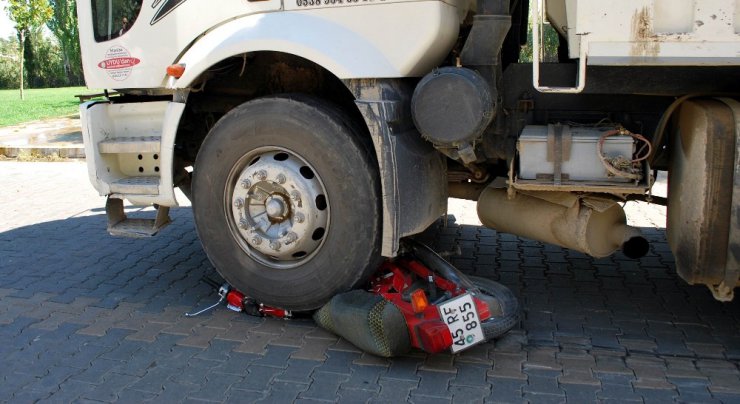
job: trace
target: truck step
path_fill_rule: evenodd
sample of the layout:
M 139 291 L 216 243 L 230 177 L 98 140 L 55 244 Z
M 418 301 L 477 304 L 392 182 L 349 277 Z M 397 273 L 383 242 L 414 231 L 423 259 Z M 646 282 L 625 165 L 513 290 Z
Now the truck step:
M 108 154 L 121 153 L 159 153 L 161 149 L 161 136 L 149 136 L 147 137 L 124 137 L 99 141 L 98 146 L 100 153 Z
M 163 228 L 171 222 L 169 215 L 169 207 L 158 206 L 155 218 L 151 219 L 129 218 L 125 214 L 123 206 L 123 200 L 109 197 L 106 203 L 106 211 L 108 219 L 108 224 L 107 231 L 114 236 L 130 237 L 134 238 L 151 237 L 157 234 Z
M 140 177 L 128 177 L 113 181 L 110 185 L 110 189 L 112 193 L 127 195 L 159 195 L 159 190 L 160 178 L 153 176 L 142 176 Z

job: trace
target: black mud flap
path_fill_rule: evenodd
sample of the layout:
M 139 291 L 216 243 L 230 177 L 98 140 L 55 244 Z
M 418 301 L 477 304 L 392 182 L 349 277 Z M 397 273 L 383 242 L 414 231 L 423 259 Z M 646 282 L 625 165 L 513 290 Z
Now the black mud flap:
M 675 256 L 677 270 L 680 276 L 691 284 L 705 284 L 710 288 L 715 298 L 721 301 L 732 301 L 740 270 L 740 105 L 736 100 L 722 98 L 718 99 L 694 99 L 683 103 L 677 121 L 678 127 L 670 143 L 670 159 L 667 231 L 668 241 Z

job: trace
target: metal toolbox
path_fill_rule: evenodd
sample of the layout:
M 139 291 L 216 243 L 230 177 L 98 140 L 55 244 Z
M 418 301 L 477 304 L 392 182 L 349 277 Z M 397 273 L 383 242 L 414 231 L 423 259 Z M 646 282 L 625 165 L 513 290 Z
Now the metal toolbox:
M 518 178 L 525 180 L 562 181 L 607 182 L 631 182 L 628 179 L 610 176 L 600 160 L 598 153 L 598 144 L 602 135 L 613 128 L 573 127 L 560 125 L 537 126 L 533 125 L 525 127 L 518 141 L 519 163 Z M 606 139 L 603 146 L 603 152 L 606 157 L 613 158 L 621 156 L 627 159 L 632 159 L 634 147 L 634 139 L 629 136 L 613 136 Z

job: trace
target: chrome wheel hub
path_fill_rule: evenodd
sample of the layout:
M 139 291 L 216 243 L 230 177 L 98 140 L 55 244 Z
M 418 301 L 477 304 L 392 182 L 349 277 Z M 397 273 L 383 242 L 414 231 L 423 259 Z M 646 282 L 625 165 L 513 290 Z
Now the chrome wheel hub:
M 231 190 L 227 190 L 225 197 L 230 215 L 231 230 L 246 252 L 264 264 L 276 268 L 290 268 L 301 264 L 312 257 L 320 248 L 329 225 L 329 207 L 324 186 L 314 169 L 298 154 L 286 149 L 272 147 L 258 149 L 246 155 L 235 168 L 230 177 Z

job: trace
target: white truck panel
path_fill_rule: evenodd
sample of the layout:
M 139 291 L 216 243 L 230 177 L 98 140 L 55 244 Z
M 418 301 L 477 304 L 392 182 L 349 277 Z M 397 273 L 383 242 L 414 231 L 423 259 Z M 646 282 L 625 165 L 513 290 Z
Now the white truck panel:
M 79 18 L 80 35 L 85 51 L 81 54 L 87 87 L 108 89 L 183 87 L 206 69 L 224 58 L 249 51 L 279 51 L 298 55 L 320 64 L 341 78 L 369 78 L 419 76 L 427 73 L 445 57 L 457 39 L 460 22 L 470 6 L 470 0 L 429 1 L 399 0 L 360 2 L 345 1 L 335 4 L 314 3 L 311 7 L 298 6 L 299 0 L 290 0 L 284 5 L 281 0 L 266 0 L 254 2 L 245 0 L 230 2 L 228 7 L 215 6 L 206 0 L 188 0 L 182 2 L 169 14 L 155 21 L 156 7 L 150 7 L 146 2 L 130 28 L 118 37 L 100 42 L 95 42 L 93 22 L 90 18 Z M 168 81 L 166 67 L 177 62 L 187 63 L 186 76 L 177 81 Z M 92 16 L 90 1 L 78 1 L 78 16 Z M 409 24 L 410 20 L 424 23 Z
M 547 14 L 554 27 L 568 37 L 570 58 L 580 58 L 584 46 L 589 65 L 740 65 L 740 0 L 636 0 L 617 2 L 606 0 L 552 0 L 547 2 Z
M 178 206 L 174 190 L 173 177 L 174 141 L 181 116 L 186 104 L 165 101 L 153 102 L 114 104 L 97 102 L 93 101 L 80 105 L 81 122 L 83 122 L 82 132 L 90 181 L 101 196 L 112 194 L 111 183 L 129 177 L 150 176 L 154 173 L 137 173 L 135 166 L 146 165 L 138 160 L 135 153 L 102 153 L 99 142 L 124 138 L 154 136 L 161 138 L 161 146 L 156 163 L 162 169 L 157 171 L 159 176 L 158 193 L 150 195 L 125 195 L 128 200 L 137 205 L 159 204 L 165 206 Z
M 186 65 L 185 73 L 179 80 L 171 79 L 167 86 L 171 88 L 187 88 L 201 74 L 216 62 L 247 52 L 262 51 L 275 51 L 293 54 L 314 62 L 328 70 L 341 79 L 360 78 L 382 78 L 420 76 L 427 73 L 445 57 L 458 37 L 459 23 L 458 9 L 445 3 L 437 1 L 390 3 L 375 6 L 318 8 L 298 11 L 253 15 L 232 21 L 216 28 L 195 43 L 178 62 Z M 410 28 L 407 22 L 412 20 L 425 21 Z

